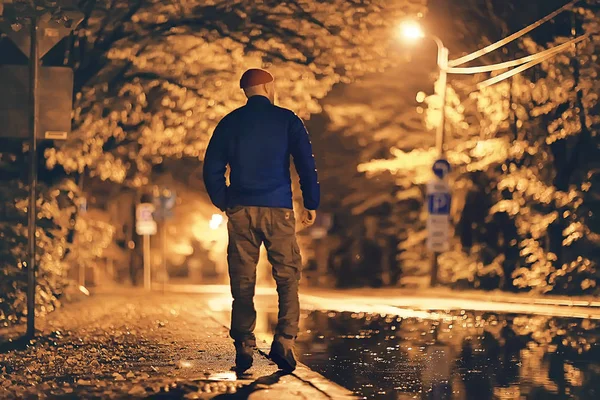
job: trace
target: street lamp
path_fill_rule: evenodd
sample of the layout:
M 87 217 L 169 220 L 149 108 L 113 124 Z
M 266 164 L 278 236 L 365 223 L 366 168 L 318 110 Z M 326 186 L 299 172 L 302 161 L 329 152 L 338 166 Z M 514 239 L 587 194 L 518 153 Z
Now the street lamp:
M 398 34 L 401 40 L 415 40 L 423 38 L 425 35 L 420 24 L 419 25 L 416 21 L 408 20 L 401 23 L 398 28 Z
M 412 42 L 419 40 L 427 36 L 434 40 L 438 48 L 437 63 L 439 74 L 439 84 L 441 109 L 440 119 L 436 133 L 436 148 L 440 159 L 444 154 L 444 147 L 445 132 L 444 128 L 445 122 L 445 109 L 447 85 L 447 80 L 449 56 L 449 52 L 439 37 L 429 34 L 425 34 L 421 26 L 418 22 L 412 20 L 408 20 L 401 23 L 398 28 L 398 35 L 401 40 Z
M 433 168 L 437 178 L 427 183 L 427 200 L 429 216 L 427 224 L 428 236 L 428 246 L 432 252 L 430 275 L 431 277 L 430 286 L 436 286 L 438 274 L 438 258 L 440 253 L 448 249 L 449 229 L 449 216 L 451 197 L 447 177 L 449 170 L 449 164 L 444 159 L 445 119 L 447 80 L 449 57 L 449 52 L 440 38 L 434 35 L 426 35 L 420 25 L 415 21 L 406 21 L 399 25 L 399 34 L 402 40 L 414 42 L 427 36 L 433 39 L 438 48 L 437 63 L 439 74 L 438 86 L 436 90 L 440 98 L 440 117 L 436 132 L 436 147 L 438 156 Z

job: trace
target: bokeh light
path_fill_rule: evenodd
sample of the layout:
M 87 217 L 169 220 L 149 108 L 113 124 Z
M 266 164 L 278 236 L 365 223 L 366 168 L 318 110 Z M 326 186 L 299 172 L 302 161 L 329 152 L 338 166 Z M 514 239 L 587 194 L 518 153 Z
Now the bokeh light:
M 213 214 L 211 219 L 209 222 L 209 227 L 213 230 L 218 230 L 221 225 L 223 221 L 223 216 L 219 214 Z
M 415 41 L 424 37 L 425 35 L 421 26 L 418 22 L 412 20 L 403 21 L 399 26 L 397 33 L 399 39 L 403 41 Z

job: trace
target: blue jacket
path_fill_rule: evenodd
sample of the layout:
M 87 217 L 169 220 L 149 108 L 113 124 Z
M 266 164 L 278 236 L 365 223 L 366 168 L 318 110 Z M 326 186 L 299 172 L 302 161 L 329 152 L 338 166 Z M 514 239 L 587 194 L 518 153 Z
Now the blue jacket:
M 209 195 L 214 205 L 223 211 L 234 206 L 255 206 L 293 209 L 290 171 L 290 155 L 292 156 L 299 176 L 305 208 L 315 210 L 319 207 L 320 191 L 312 148 L 308 133 L 301 119 L 289 110 L 272 105 L 265 96 L 251 96 L 245 106 L 232 112 L 223 118 L 216 128 L 207 149 L 204 162 L 203 177 Z M 228 164 L 230 168 L 230 186 L 226 185 L 225 173 Z

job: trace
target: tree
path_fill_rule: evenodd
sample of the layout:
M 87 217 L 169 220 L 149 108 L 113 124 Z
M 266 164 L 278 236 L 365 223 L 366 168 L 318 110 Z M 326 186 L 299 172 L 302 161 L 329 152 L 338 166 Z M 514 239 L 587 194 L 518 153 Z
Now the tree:
M 60 166 L 70 173 L 86 174 L 93 178 L 91 183 L 107 180 L 137 191 L 150 187 L 160 173 L 156 167 L 168 159 L 193 159 L 201 161 L 212 130 L 222 116 L 245 102 L 237 83 L 242 71 L 250 67 L 266 67 L 275 75 L 281 105 L 291 108 L 304 118 L 321 111 L 320 101 L 336 83 L 351 81 L 371 71 L 381 70 L 401 59 L 386 56 L 396 23 L 407 15 L 415 15 L 424 11 L 425 0 L 392 2 L 373 0 L 362 2 L 347 2 L 338 0 L 247 3 L 242 1 L 186 2 L 138 1 L 134 2 L 114 1 L 86 1 L 83 7 L 86 17 L 66 54 L 76 72 L 75 86 L 77 93 L 74 116 L 74 135 L 62 146 L 45 151 L 49 168 Z M 127 241 L 139 242 L 133 232 Z M 136 202 L 138 193 L 130 198 Z
M 88 2 L 87 17 L 70 54 L 76 68 L 76 87 L 82 91 L 77 94 L 74 118 L 75 134 L 61 148 L 48 150 L 46 154 L 49 166 L 62 165 L 68 173 L 88 170 L 90 175 L 139 187 L 147 183 L 151 167 L 167 157 L 190 157 L 201 159 L 211 131 L 222 116 L 243 103 L 243 95 L 238 88 L 238 78 L 243 70 L 250 67 L 267 67 L 275 74 L 282 105 L 294 109 L 304 118 L 320 111 L 318 100 L 324 97 L 336 83 L 353 79 L 369 71 L 379 70 L 396 61 L 385 56 L 392 28 L 402 17 L 424 11 L 424 2 L 390 2 L 375 0 L 360 3 L 331 0 L 325 2 L 269 1 L 251 4 L 243 1 L 185 2 L 138 1 L 131 6 L 128 1 Z M 83 49 L 83 55 L 76 54 L 76 49 Z
M 445 255 L 443 261 L 446 278 L 452 280 L 464 280 L 475 286 L 534 289 L 543 292 L 578 293 L 595 290 L 597 278 L 594 260 L 597 256 L 599 238 L 593 229 L 594 181 L 598 148 L 596 111 L 596 66 L 591 61 L 596 45 L 592 40 L 576 46 L 573 52 L 560 55 L 544 63 L 540 67 L 485 90 L 473 92 L 472 88 L 480 77 L 452 81 L 448 94 L 448 158 L 455 167 L 454 179 L 459 207 L 455 208 L 462 247 Z M 517 58 L 566 41 L 565 35 L 596 32 L 596 12 L 591 2 L 584 2 L 582 6 L 567 13 L 546 31 L 518 42 L 519 48 L 510 47 L 511 58 Z M 359 167 L 366 172 L 391 171 L 400 177 L 409 177 L 416 185 L 428 176 L 422 172 L 430 165 L 435 153 L 420 148 L 408 152 L 393 148 L 394 159 L 373 161 Z M 501 21 L 505 31 L 514 31 L 520 27 L 507 25 L 512 19 L 502 14 L 514 10 L 518 3 L 510 3 L 506 9 L 492 1 L 487 1 L 491 21 Z M 435 108 L 424 111 L 426 126 L 434 128 L 437 117 Z M 427 105 L 435 105 L 436 96 L 422 97 Z
M 86 18 L 74 34 L 46 55 L 44 65 L 70 65 L 75 71 L 74 131 L 66 142 L 46 149 L 44 154 L 54 180 L 67 174 L 82 182 L 81 177 L 85 176 L 87 197 L 102 199 L 103 181 L 111 181 L 121 189 L 133 188 L 136 194 L 141 188 L 150 187 L 158 174 L 156 166 L 168 160 L 189 159 L 201 161 L 210 134 L 217 121 L 227 112 L 242 104 L 244 99 L 237 86 L 238 77 L 245 68 L 260 66 L 268 68 L 275 74 L 282 105 L 295 109 L 303 118 L 321 111 L 319 102 L 336 83 L 351 81 L 370 71 L 381 70 L 399 59 L 385 57 L 394 24 L 405 16 L 424 12 L 425 0 L 392 2 L 377 0 L 350 2 L 337 0 L 280 2 L 272 0 L 259 2 L 229 1 L 161 1 L 85 0 L 78 3 Z M 74 237 L 75 226 L 90 227 L 76 216 L 74 223 L 60 219 L 58 226 L 69 229 L 67 243 L 73 243 L 72 261 L 84 262 L 82 254 L 97 254 L 96 250 L 85 250 L 86 236 Z M 25 62 L 18 51 L 12 51 L 10 62 Z M 107 235 L 116 229 L 107 224 L 99 228 Z M 128 247 L 137 237 L 132 233 L 126 241 Z M 11 48 L 4 37 L 0 44 Z M 74 200 L 84 193 L 71 194 Z M 21 170 L 17 161 L 15 171 Z M 130 198 L 136 202 L 137 194 Z
M 598 119 L 595 115 L 598 105 L 596 76 L 599 68 L 592 60 L 596 52 L 596 43 L 593 35 L 591 39 L 576 45 L 571 52 L 559 56 L 544 64 L 541 73 L 534 78 L 535 88 L 531 93 L 522 92 L 519 99 L 527 110 L 529 118 L 547 129 L 535 142 L 535 146 L 548 160 L 545 165 L 551 172 L 544 171 L 539 163 L 531 168 L 534 174 L 528 173 L 521 168 L 515 170 L 515 174 L 525 175 L 528 186 L 543 185 L 546 196 L 534 194 L 530 188 L 524 193 L 520 190 L 517 199 L 531 200 L 532 216 L 544 221 L 548 233 L 539 237 L 534 236 L 525 251 L 529 250 L 531 258 L 537 258 L 532 271 L 542 290 L 572 293 L 595 291 L 597 283 L 596 263 L 600 242 L 594 224 L 593 206 L 598 187 L 592 184 L 599 154 L 597 135 Z M 586 33 L 594 35 L 597 30 L 597 11 L 592 6 L 592 2 L 583 2 L 580 7 L 573 10 L 565 16 L 565 25 L 570 26 L 572 35 Z M 522 285 L 530 286 L 526 279 L 532 272 L 520 268 L 516 276 Z M 531 41 L 523 43 L 535 50 L 539 47 Z M 563 43 L 567 38 L 557 37 L 553 43 Z
M 36 298 L 37 312 L 43 314 L 51 311 L 60 305 L 60 298 L 69 284 L 67 273 L 70 266 L 88 265 L 97 260 L 112 239 L 112 227 L 96 215 L 95 218 L 87 218 L 85 214 L 78 214 L 78 200 L 81 196 L 79 188 L 70 179 L 63 179 L 50 185 L 42 183 L 39 188 L 37 234 L 38 265 Z M 20 322 L 26 313 L 27 235 L 27 187 L 16 180 L 4 181 L 0 191 L 0 202 L 3 206 L 0 225 L 0 252 L 1 256 L 0 271 L 3 277 L 0 281 L 0 326 L 7 326 Z
M 60 305 L 60 299 L 70 282 L 67 275 L 69 267 L 75 264 L 88 264 L 97 258 L 110 241 L 112 236 L 111 227 L 98 218 L 91 219 L 81 215 L 78 211 L 82 194 L 80 188 L 69 178 L 60 173 L 50 173 L 42 168 L 39 178 L 36 221 L 37 253 L 37 283 L 35 295 L 36 313 L 47 313 Z M 0 326 L 4 327 L 22 321 L 26 312 L 26 301 L 28 257 L 27 250 L 27 220 L 29 187 L 24 183 L 28 173 L 25 155 L 29 154 L 28 144 L 23 144 L 20 140 L 6 139 L 12 132 L 2 132 L 2 151 L 0 155 L 0 168 L 2 175 L 0 190 L 0 273 L 3 277 L 0 283 Z M 57 18 L 64 17 L 57 2 L 41 2 L 18 0 L 11 3 L 11 8 L 0 4 L 0 13 L 16 30 L 23 29 L 23 15 L 33 11 Z M 1 34 L 0 43 L 4 63 L 18 62 L 21 55 L 16 47 Z

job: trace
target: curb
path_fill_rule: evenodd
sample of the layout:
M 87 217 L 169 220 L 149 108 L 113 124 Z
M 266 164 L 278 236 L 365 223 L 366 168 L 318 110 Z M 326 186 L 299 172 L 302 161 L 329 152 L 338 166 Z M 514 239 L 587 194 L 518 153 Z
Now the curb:
M 302 363 L 298 362 L 296 370 L 290 375 L 303 382 L 304 384 L 313 388 L 320 392 L 328 398 L 334 400 L 342 400 L 357 399 L 357 397 L 349 390 L 331 381 Z M 205 312 L 216 322 L 226 328 L 227 328 L 227 323 L 222 320 L 219 316 L 210 309 L 206 309 Z M 268 359 L 268 347 L 259 347 L 257 346 L 259 354 L 263 357 Z M 266 338 L 257 336 L 257 339 L 262 341 L 262 344 L 267 345 Z
M 372 289 L 372 296 L 354 290 L 340 291 L 323 290 L 319 291 L 308 291 L 301 295 L 304 300 L 316 305 L 322 304 L 350 311 L 362 311 L 392 313 L 396 310 L 400 316 L 423 318 L 438 318 L 436 311 L 461 310 L 515 314 L 541 315 L 545 316 L 571 318 L 600 320 L 600 308 L 595 302 L 533 298 L 529 301 L 525 298 L 495 299 L 491 296 L 463 294 L 458 293 L 430 291 L 427 295 L 403 292 L 393 293 L 387 289 L 382 290 Z

